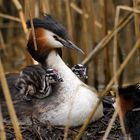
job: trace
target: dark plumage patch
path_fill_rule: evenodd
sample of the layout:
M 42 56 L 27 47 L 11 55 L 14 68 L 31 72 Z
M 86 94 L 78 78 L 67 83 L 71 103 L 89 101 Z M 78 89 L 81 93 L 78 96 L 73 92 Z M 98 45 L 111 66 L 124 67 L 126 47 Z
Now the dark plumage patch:
M 121 113 L 124 120 L 126 131 L 129 135 L 130 134 L 132 140 L 139 140 L 140 132 L 140 110 L 133 111 L 135 110 L 133 109 L 139 109 L 140 107 L 140 83 L 135 84 L 131 85 L 121 88 L 119 88 L 119 93 L 120 103 L 121 111 L 119 115 L 121 116 Z
M 38 62 L 43 63 L 41 64 L 45 63 L 45 61 L 47 57 L 48 56 L 40 52 L 37 51 L 39 50 L 35 50 L 33 46 L 33 43 L 31 42 L 32 43 L 28 42 L 27 45 L 27 49 L 28 51 L 32 57 L 33 58 Z
M 119 105 L 121 109 L 121 111 L 120 115 L 123 116 L 124 119 L 126 113 L 132 111 L 132 109 L 137 108 L 139 108 L 140 106 L 140 84 L 138 83 L 139 84 L 135 84 L 120 88 L 119 88 L 118 92 L 119 90 Z
M 40 27 L 44 28 L 51 31 L 56 34 L 62 38 L 66 40 L 68 39 L 68 35 L 66 29 L 52 17 L 49 15 L 45 15 L 43 19 L 34 18 L 33 21 L 34 26 L 35 28 Z M 28 20 L 27 23 L 27 27 L 30 28 L 31 28 L 30 20 Z
M 124 120 L 126 131 L 126 132 L 130 134 L 132 140 L 139 140 L 140 138 L 140 111 L 129 111 L 131 112 L 127 112 L 125 117 Z
M 134 99 L 138 100 L 136 99 L 140 98 L 140 83 L 135 84 L 131 85 L 121 88 L 119 88 L 119 95 L 121 95 L 126 99 L 132 99 L 136 100 Z

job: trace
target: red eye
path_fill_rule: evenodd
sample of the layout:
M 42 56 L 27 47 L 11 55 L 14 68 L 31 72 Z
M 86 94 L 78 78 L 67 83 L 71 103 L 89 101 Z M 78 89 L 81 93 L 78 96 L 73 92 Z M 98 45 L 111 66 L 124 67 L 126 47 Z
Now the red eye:
M 55 35 L 53 36 L 55 40 L 58 40 L 58 37 Z

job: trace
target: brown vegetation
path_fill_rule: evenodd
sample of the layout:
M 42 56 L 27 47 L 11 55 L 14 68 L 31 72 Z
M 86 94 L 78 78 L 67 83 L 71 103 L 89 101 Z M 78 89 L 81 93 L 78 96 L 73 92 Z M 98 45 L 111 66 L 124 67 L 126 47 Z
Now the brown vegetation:
M 14 0 L 8 1 L 0 0 L 0 63 L 2 60 L 2 64 L 4 68 L 4 73 L 15 72 L 20 71 L 24 67 L 33 63 L 34 63 L 28 53 L 26 49 L 26 44 L 28 36 L 28 31 L 26 27 L 26 20 L 30 18 L 31 22 L 33 17 L 40 17 L 42 13 L 46 13 L 50 14 L 60 21 L 64 25 L 65 25 L 71 38 L 75 44 L 81 48 L 85 53 L 85 55 L 78 54 L 72 50 L 72 51 L 63 50 L 63 57 L 66 63 L 73 65 L 77 63 L 81 63 L 88 66 L 88 73 L 89 77 L 87 83 L 88 84 L 96 87 L 98 91 L 102 92 L 101 99 L 91 113 L 80 130 L 74 129 L 74 134 L 76 133 L 75 139 L 78 140 L 85 129 L 86 129 L 90 119 L 96 110 L 98 106 L 103 98 L 112 87 L 113 85 L 118 83 L 122 85 L 134 83 L 139 81 L 140 67 L 140 50 L 138 49 L 140 45 L 140 22 L 139 18 L 140 10 L 139 12 L 140 0 L 134 0 L 133 1 L 127 0 L 99 0 L 43 0 Z M 3 72 L 1 67 L 0 70 L 0 79 L 5 82 L 1 82 L 5 93 L 5 98 L 9 94 L 7 90 L 5 79 Z M 2 121 L 2 114 L 0 117 L 0 138 L 5 140 L 5 134 L 4 127 Z M 17 139 L 22 139 L 20 135 L 20 131 L 16 123 L 14 127 Z M 108 128 L 104 137 L 106 139 L 111 127 Z M 42 140 L 43 138 L 37 133 L 37 138 Z M 12 112 L 14 116 L 13 121 L 16 117 L 14 112 Z M 86 132 L 87 133 L 91 132 L 90 131 L 89 127 Z M 9 105 L 10 109 L 13 110 L 12 106 Z M 120 134 L 120 130 L 116 130 L 119 134 Z M 110 136 L 116 138 L 114 134 Z M 115 111 L 114 118 L 117 116 Z M 94 132 L 90 135 L 96 135 Z M 7 98 L 7 102 L 11 101 Z M 65 139 L 67 139 L 67 135 L 65 135 Z M 109 120 L 111 116 L 110 114 L 108 120 Z M 105 119 L 102 120 L 107 123 Z M 107 126 L 102 128 L 106 129 Z M 93 136 L 92 139 L 96 139 Z M 51 133 L 55 130 L 50 131 Z M 102 131 L 106 131 L 102 129 Z M 57 133 L 57 127 L 56 130 Z

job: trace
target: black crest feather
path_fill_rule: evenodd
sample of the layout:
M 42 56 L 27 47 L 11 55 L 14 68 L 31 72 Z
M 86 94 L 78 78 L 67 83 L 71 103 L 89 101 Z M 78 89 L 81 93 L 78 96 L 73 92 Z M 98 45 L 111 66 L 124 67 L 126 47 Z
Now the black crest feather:
M 49 30 L 56 34 L 62 38 L 66 40 L 68 39 L 68 35 L 66 29 L 52 17 L 50 15 L 46 15 L 42 18 L 44 19 L 35 18 L 33 19 L 33 23 L 35 28 L 40 27 L 41 27 L 45 29 Z M 27 23 L 27 27 L 30 28 L 31 28 L 30 20 L 28 20 Z

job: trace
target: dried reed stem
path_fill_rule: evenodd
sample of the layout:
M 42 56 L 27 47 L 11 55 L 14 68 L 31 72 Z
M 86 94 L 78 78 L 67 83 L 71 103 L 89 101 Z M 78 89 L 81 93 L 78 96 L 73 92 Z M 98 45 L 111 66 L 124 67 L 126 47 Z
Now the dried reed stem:
M 137 41 L 134 46 L 133 46 L 131 50 L 123 62 L 120 66 L 116 73 L 112 78 L 106 88 L 102 95 L 106 95 L 104 94 L 110 89 L 112 85 L 115 81 L 115 80 L 121 73 L 124 68 L 125 68 L 129 61 L 136 51 L 140 46 L 140 39 L 138 40 Z
M 35 50 L 37 50 L 37 45 L 36 40 L 34 27 L 32 18 L 31 11 L 30 1 L 29 0 L 27 4 L 28 6 L 29 14 L 30 18 L 31 30 L 33 38 L 34 46 Z
M 75 3 L 71 2 L 70 4 L 71 8 L 77 12 L 78 14 L 83 15 L 84 15 L 84 16 L 87 20 L 89 18 L 89 14 L 88 13 L 84 13 L 82 9 L 78 7 Z M 98 28 L 102 28 L 101 22 L 100 24 L 99 22 L 95 20 L 95 24 Z
M 4 51 L 5 56 L 8 56 L 8 53 L 6 51 L 6 47 L 2 34 L 1 29 L 0 31 L 0 50 L 2 47 L 3 53 Z
M 93 14 L 95 14 L 93 2 L 92 0 L 89 0 L 87 1 L 88 5 L 88 15 L 90 15 L 89 26 L 90 24 L 91 30 L 91 38 L 93 43 L 93 47 L 92 47 L 93 49 L 96 43 L 96 26 L 95 28 L 96 22 L 95 15 Z
M 3 91 L 7 106 L 11 120 L 12 123 L 14 128 L 15 134 L 17 140 L 23 140 L 22 137 L 18 121 L 14 108 L 10 94 L 6 79 L 4 73 L 3 64 L 2 66 L 1 58 L 0 61 L 0 69 L 1 67 L 0 71 L 0 75 L 2 87 Z
M 42 0 L 39 0 L 40 4 L 40 9 L 41 13 L 46 14 L 50 14 L 51 13 L 50 10 L 50 4 L 49 0 L 44 0 L 46 1 Z
M 107 138 L 111 130 L 113 124 L 116 119 L 117 115 L 117 111 L 116 109 L 112 116 L 111 121 L 109 123 L 104 135 L 102 140 L 107 140 Z
M 134 12 L 134 16 L 137 12 L 137 14 L 140 14 L 140 11 L 134 8 L 132 8 L 125 6 L 117 6 L 116 14 L 115 23 L 115 28 L 116 28 L 119 22 L 119 18 L 120 10 L 124 10 L 132 12 Z M 117 41 L 117 37 L 118 31 L 115 31 L 114 40 L 114 44 L 113 57 L 114 55 L 113 60 L 113 70 L 114 74 L 117 69 L 117 47 L 118 49 L 117 45 L 118 47 Z M 137 31 L 136 36 L 138 36 L 138 32 Z M 118 83 L 117 81 L 116 84 Z M 135 26 L 136 28 L 136 25 Z M 138 31 L 138 28 L 137 29 Z
M 118 66 L 117 65 L 118 51 L 117 53 L 118 48 L 118 44 L 117 40 L 118 36 L 118 32 L 116 30 L 114 37 L 114 42 L 113 57 L 113 75 L 115 75 L 117 71 L 118 67 L 117 69 Z M 117 26 L 119 22 L 120 8 L 117 7 L 115 21 L 115 29 L 116 27 Z M 126 139 L 127 137 L 126 131 L 124 126 L 124 122 L 122 118 L 120 118 L 120 123 L 122 127 L 122 131 L 125 137 Z M 116 77 L 115 82 L 116 85 L 118 85 L 118 77 Z M 118 87 L 116 90 L 116 96 L 118 99 Z
M 84 18 L 84 14 L 82 17 L 82 40 L 83 50 L 87 51 L 86 52 L 87 55 L 88 49 L 88 42 L 89 38 L 88 35 L 88 31 L 87 20 L 88 19 Z M 84 1 L 82 0 L 81 3 L 83 11 L 83 13 L 86 13 L 87 11 L 87 1 Z
M 19 18 L 12 16 L 6 14 L 0 13 L 0 17 L 11 20 L 18 22 L 22 22 L 21 21 Z
M 0 31 L 0 45 L 1 43 L 0 48 L 1 46 L 4 51 L 6 48 L 2 34 L 1 29 Z
M 74 35 L 73 32 L 74 34 L 73 29 L 74 25 L 73 27 L 72 14 L 71 7 L 70 6 L 71 0 L 64 0 L 65 3 L 63 4 L 65 4 L 66 16 L 68 31 L 69 35 L 72 41 L 74 40 Z M 66 52 L 67 61 L 68 59 L 71 60 L 72 63 L 75 63 L 75 61 L 77 57 L 77 56 L 72 53 L 68 52 Z
M 96 54 L 106 47 L 107 45 L 112 39 L 114 35 L 116 30 L 118 31 L 116 32 L 118 32 L 128 24 L 132 19 L 134 15 L 132 14 L 134 13 L 130 14 L 130 15 L 126 17 L 122 20 L 120 22 L 117 26 L 117 28 L 115 28 L 107 35 L 99 42 L 95 48 L 95 49 L 92 50 L 82 62 L 82 64 L 86 64 L 90 62 L 90 61 L 95 55 Z
M 90 17 L 91 18 L 85 19 L 87 27 L 86 26 L 87 30 L 88 28 L 86 36 L 87 42 L 88 43 L 87 46 L 87 52 L 90 52 L 96 45 L 96 31 L 95 22 L 95 18 L 94 14 L 95 14 L 94 8 L 94 4 L 92 0 L 87 0 L 86 3 L 85 8 L 86 6 L 86 11 L 84 10 L 86 14 L 87 12 Z M 96 56 L 92 61 L 88 66 L 88 67 L 90 70 L 88 71 L 88 75 L 90 75 L 90 78 L 86 81 L 88 81 L 88 84 L 93 85 L 93 84 L 97 85 L 98 77 L 98 60 Z M 95 68 L 92 66 L 96 65 L 96 67 Z M 93 43 L 92 44 L 92 45 L 89 44 Z
M 19 1 L 17 0 L 12 0 L 14 4 L 19 12 L 19 17 L 20 17 L 23 29 L 24 32 L 27 37 L 27 32 L 28 32 L 25 19 L 23 12 L 22 7 Z
M 72 28 L 73 30 L 72 25 L 72 23 L 70 9 L 70 0 L 64 0 L 65 4 L 66 10 L 67 19 L 68 31 L 70 35 L 70 36 L 72 39 L 73 41 L 73 33 Z
M 6 140 L 6 135 L 3 122 L 3 118 L 2 114 L 1 105 L 0 106 L 0 140 Z
M 118 44 L 117 40 L 118 36 L 118 32 L 119 31 L 115 30 L 114 35 L 114 41 L 113 54 L 113 75 L 116 73 L 117 69 L 117 57 L 118 53 L 117 52 Z M 117 28 L 118 22 L 119 24 L 119 18 L 120 10 L 118 7 L 116 11 L 115 23 L 115 27 L 113 28 Z M 117 82 L 117 78 L 116 81 Z M 116 83 L 116 84 L 117 84 L 118 83 Z
M 62 20 L 62 1 L 57 1 L 56 5 L 58 8 L 58 16 L 61 22 Z
M 104 70 L 105 80 L 105 84 L 107 84 L 110 79 L 111 75 L 110 68 L 110 64 L 109 60 L 110 62 L 109 53 L 109 48 L 107 47 L 105 47 L 104 52 Z M 107 4 L 107 0 L 102 0 L 103 6 L 102 7 L 103 11 L 102 9 L 103 21 L 102 19 L 103 25 L 102 23 L 103 27 L 103 36 L 106 36 L 108 33 L 108 28 L 107 24 L 108 18 L 107 19 L 108 15 L 107 17 L 108 13 L 108 9 L 107 11 L 108 7 Z
M 140 22 L 139 18 L 140 16 L 136 13 L 134 13 L 135 29 L 136 38 L 137 40 L 140 36 L 140 25 L 139 27 Z M 134 9 L 137 9 L 138 11 L 138 0 L 133 0 L 133 5 Z
M 25 19 L 23 11 L 19 11 L 19 17 L 20 17 L 23 29 L 24 32 L 27 37 L 28 29 L 27 28 Z
M 84 18 L 89 18 L 89 15 L 87 13 L 83 12 L 84 11 L 75 4 L 76 3 L 71 2 L 70 6 L 78 13 L 81 15 L 84 15 Z
M 132 20 L 133 14 L 132 12 L 132 14 L 125 18 L 118 24 L 116 29 L 114 28 L 111 32 L 111 33 L 104 37 L 101 41 L 95 48 L 95 49 L 92 50 L 88 55 L 82 62 L 82 64 L 87 64 L 95 55 L 96 54 L 102 50 L 102 49 L 106 47 L 106 45 L 110 42 L 113 37 L 115 33 L 115 30 L 119 30 L 116 32 L 119 32 L 122 28 L 126 26 L 126 24 L 127 24 Z M 140 13 L 140 11 L 136 9 L 125 6 L 118 6 L 118 8 L 126 10 L 137 13 Z
M 68 136 L 69 126 L 68 122 L 64 129 L 64 136 L 63 140 L 67 140 Z M 69 119 L 69 118 L 68 117 L 68 119 Z
M 129 140 L 128 138 L 128 134 L 127 136 L 125 126 L 124 122 L 124 118 L 123 120 L 122 116 L 119 115 L 119 116 L 121 127 L 122 132 L 124 136 L 124 140 Z
M 116 119 L 118 112 L 119 108 L 118 110 L 119 106 L 116 106 L 115 109 L 115 111 L 112 116 L 111 121 L 110 121 L 108 126 L 106 130 L 102 140 L 107 140 L 107 138 L 110 132 L 114 122 Z M 126 128 L 124 126 L 124 122 L 121 116 L 119 115 L 120 120 L 120 124 L 121 124 L 123 130 L 122 130 L 124 134 L 124 139 L 127 140 L 127 136 L 126 132 L 124 128 Z M 118 88 L 116 91 L 118 92 Z M 116 94 L 118 94 L 117 92 Z M 118 97 L 117 96 L 117 98 L 118 98 Z
M 127 56 L 123 62 L 120 66 L 119 68 L 108 84 L 105 89 L 103 93 L 102 93 L 100 98 L 96 105 L 91 112 L 87 117 L 83 125 L 80 129 L 80 130 L 75 139 L 75 140 L 79 140 L 81 136 L 87 127 L 90 122 L 90 121 L 95 113 L 98 107 L 102 101 L 104 96 L 108 93 L 106 92 L 109 91 L 112 86 L 117 78 L 119 76 L 126 66 L 131 58 L 139 47 L 140 47 L 140 38 L 135 44 Z
M 73 41 L 73 29 L 71 15 L 70 4 L 70 0 L 64 0 L 65 4 L 66 12 L 67 21 L 68 31 L 71 38 Z M 72 106 L 69 112 L 68 119 L 68 120 L 67 124 L 64 130 L 64 140 L 67 140 L 69 127 L 69 121 L 70 117 L 69 119 L 70 115 L 71 112 Z
M 117 6 L 117 8 L 128 11 L 140 14 L 140 10 L 126 6 L 125 6 L 119 5 L 121 6 Z
M 107 0 L 102 0 L 103 4 L 102 3 L 103 7 L 102 5 L 103 9 L 102 7 L 103 10 L 103 14 L 102 12 L 103 18 L 103 31 L 104 37 L 107 33 Z

